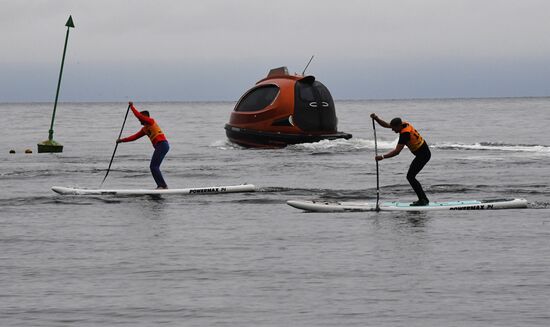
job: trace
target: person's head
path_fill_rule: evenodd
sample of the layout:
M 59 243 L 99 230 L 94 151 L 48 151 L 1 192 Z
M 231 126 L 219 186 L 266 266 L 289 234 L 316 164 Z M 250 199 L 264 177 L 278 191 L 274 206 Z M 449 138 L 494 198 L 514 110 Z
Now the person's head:
M 150 117 L 150 115 L 148 111 L 146 110 L 142 111 L 140 111 L 141 114 L 147 117 Z M 143 121 L 142 123 L 141 121 L 141 125 L 144 125 Z
M 396 133 L 398 133 L 401 131 L 403 123 L 401 119 L 402 118 L 393 118 L 390 123 L 390 126 L 392 130 Z

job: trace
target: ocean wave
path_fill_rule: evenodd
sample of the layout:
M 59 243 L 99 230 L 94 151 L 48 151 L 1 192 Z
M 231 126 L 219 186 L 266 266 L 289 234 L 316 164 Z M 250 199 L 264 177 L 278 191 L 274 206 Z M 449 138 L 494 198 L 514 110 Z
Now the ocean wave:
M 306 143 L 291 145 L 287 147 L 288 150 L 300 152 L 327 152 L 331 153 L 336 152 L 348 152 L 359 151 L 367 149 L 375 149 L 375 144 L 374 140 L 355 138 L 346 140 L 345 139 L 325 140 L 313 143 Z M 397 143 L 397 139 L 393 141 L 377 141 L 377 147 L 380 149 L 390 149 L 395 147 Z
M 346 152 L 352 152 L 375 148 L 375 144 L 374 140 L 357 138 L 347 139 L 323 140 L 318 142 L 308 143 L 304 143 L 289 145 L 283 149 L 287 151 L 304 152 L 323 153 Z M 243 150 L 248 148 L 240 146 L 229 141 L 226 139 L 224 140 L 218 140 L 213 142 L 208 146 L 222 150 Z M 398 138 L 393 141 L 377 141 L 377 145 L 379 149 L 390 149 L 396 147 Z
M 542 154 L 550 154 L 550 146 L 547 146 L 535 144 L 512 144 L 496 142 L 481 142 L 472 144 L 450 143 L 438 143 L 432 146 L 434 148 L 448 150 L 473 150 L 482 151 L 486 150 L 493 151 L 521 152 L 537 153 Z
M 225 150 L 234 150 L 247 149 L 232 142 L 227 139 L 223 139 L 225 140 L 217 140 L 208 145 L 210 146 L 208 147 L 218 148 L 216 149 Z
M 375 150 L 375 141 L 371 139 L 352 138 L 347 140 L 343 139 L 329 140 L 324 140 L 312 143 L 305 143 L 290 145 L 285 148 L 287 151 L 304 152 L 315 154 L 325 154 L 359 152 L 365 150 Z M 492 151 L 530 153 L 545 155 L 550 155 L 550 146 L 535 144 L 515 144 L 496 142 L 478 142 L 470 144 L 447 142 L 430 144 L 430 148 L 443 150 L 486 151 Z M 222 150 L 235 150 L 246 149 L 227 140 L 218 140 L 209 145 Z M 398 139 L 391 141 L 384 141 L 378 140 L 376 145 L 379 150 L 383 150 L 393 149 L 397 145 Z
M 120 199 L 114 199 L 106 197 L 92 196 L 87 197 L 77 196 L 61 196 L 53 194 L 49 196 L 29 196 L 27 197 L 23 196 L 0 199 L 0 207 L 23 207 L 47 205 L 93 205 L 97 203 L 119 203 Z
M 550 202 L 536 201 L 534 202 L 532 202 L 528 203 L 528 208 L 537 209 L 550 209 Z

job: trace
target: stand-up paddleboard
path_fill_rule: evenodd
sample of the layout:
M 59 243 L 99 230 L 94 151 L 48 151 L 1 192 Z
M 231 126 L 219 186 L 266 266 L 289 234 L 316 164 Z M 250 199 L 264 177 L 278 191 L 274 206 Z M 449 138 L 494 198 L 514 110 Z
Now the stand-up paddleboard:
M 167 195 L 171 194 L 178 195 L 209 194 L 231 193 L 246 192 L 252 192 L 256 190 L 255 186 L 251 184 L 241 184 L 243 185 L 225 186 L 199 187 L 197 188 L 169 189 L 88 189 L 53 186 L 51 190 L 62 195 L 118 195 L 122 196 L 131 195 Z
M 523 199 L 497 199 L 493 200 L 438 202 L 431 202 L 425 206 L 411 206 L 411 203 L 405 202 L 387 202 L 381 203 L 379 207 L 380 211 L 422 211 L 445 210 L 487 210 L 502 209 L 527 208 L 527 200 Z M 357 211 L 376 211 L 376 204 L 367 202 L 346 202 L 299 200 L 290 200 L 286 203 L 293 207 L 307 211 L 318 212 L 334 212 Z

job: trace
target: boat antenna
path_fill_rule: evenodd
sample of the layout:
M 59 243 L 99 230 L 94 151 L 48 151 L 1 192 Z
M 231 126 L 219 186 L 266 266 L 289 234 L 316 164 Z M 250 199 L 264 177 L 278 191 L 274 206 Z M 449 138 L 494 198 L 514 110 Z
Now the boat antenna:
M 312 61 L 314 57 L 314 55 L 312 55 L 309 61 L 304 69 L 302 73 L 302 77 L 305 73 L 305 72 L 309 66 Z

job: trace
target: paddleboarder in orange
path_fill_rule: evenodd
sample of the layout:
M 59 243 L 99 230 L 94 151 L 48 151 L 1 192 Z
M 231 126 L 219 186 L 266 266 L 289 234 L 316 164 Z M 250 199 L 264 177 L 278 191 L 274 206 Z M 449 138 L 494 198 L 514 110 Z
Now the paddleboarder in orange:
M 160 170 L 160 166 L 165 156 L 168 152 L 170 147 L 166 137 L 164 133 L 154 119 L 150 117 L 149 111 L 139 111 L 134 107 L 133 102 L 129 102 L 130 109 L 143 126 L 138 132 L 125 138 L 117 139 L 117 143 L 134 141 L 146 135 L 148 136 L 155 150 L 152 157 L 150 165 L 150 170 L 157 185 L 157 189 L 167 189 L 168 187 Z
M 377 121 L 380 126 L 387 128 L 391 128 L 394 132 L 399 134 L 399 140 L 396 148 L 384 155 L 379 155 L 374 158 L 378 161 L 396 156 L 400 153 L 406 145 L 415 157 L 411 164 L 407 173 L 407 179 L 418 197 L 418 201 L 413 202 L 410 206 L 424 206 L 429 204 L 429 201 L 420 183 L 416 178 L 416 176 L 424 167 L 431 157 L 431 153 L 428 145 L 424 139 L 410 123 L 402 121 L 401 118 L 393 118 L 390 123 L 385 122 L 374 113 L 372 113 L 371 118 Z

